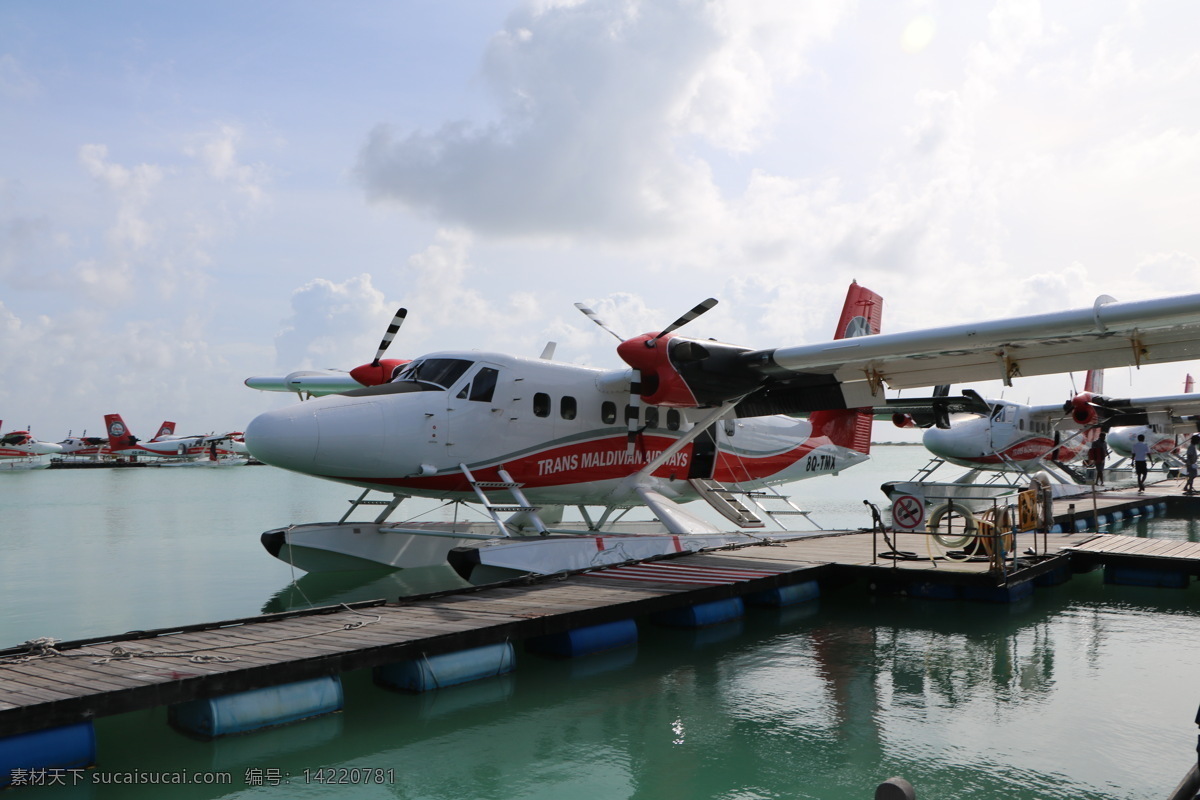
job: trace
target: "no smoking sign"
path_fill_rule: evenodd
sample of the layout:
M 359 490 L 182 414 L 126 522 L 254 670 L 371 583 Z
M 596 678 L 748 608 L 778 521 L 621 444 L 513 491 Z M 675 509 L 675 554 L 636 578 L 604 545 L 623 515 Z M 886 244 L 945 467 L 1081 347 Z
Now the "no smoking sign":
M 892 519 L 894 529 L 902 531 L 913 531 L 923 528 L 925 521 L 925 506 L 923 498 L 912 494 L 902 494 L 896 496 L 892 505 Z

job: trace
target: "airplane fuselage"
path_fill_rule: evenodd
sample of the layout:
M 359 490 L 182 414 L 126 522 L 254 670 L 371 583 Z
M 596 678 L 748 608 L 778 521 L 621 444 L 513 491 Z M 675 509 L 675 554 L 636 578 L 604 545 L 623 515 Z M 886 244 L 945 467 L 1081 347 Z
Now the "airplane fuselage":
M 1151 454 L 1156 455 L 1163 455 L 1173 451 L 1178 447 L 1175 435 L 1172 431 L 1164 431 L 1157 425 L 1138 426 L 1115 429 L 1108 434 L 1107 441 L 1111 449 L 1121 457 L 1132 458 L 1132 445 L 1137 441 L 1138 435 L 1144 435 Z
M 1044 409 L 992 399 L 992 414 L 957 422 L 948 429 L 928 428 L 923 435 L 923 443 L 930 452 L 953 464 L 978 469 L 1006 469 L 1023 470 L 1036 469 L 1041 462 L 1047 460 L 1069 463 L 1085 452 L 1099 429 L 1082 430 L 1078 428 L 1052 424 L 1045 419 Z
M 478 481 L 498 481 L 500 468 L 507 471 L 531 501 L 540 503 L 618 505 L 634 495 L 628 480 L 685 434 L 707 411 L 630 404 L 630 372 L 615 372 L 544 360 L 473 351 L 432 354 L 416 361 L 393 383 L 315 399 L 260 415 L 247 426 L 245 438 L 251 454 L 270 465 L 366 488 L 427 497 L 474 499 L 474 491 L 460 465 L 465 465 Z M 836 472 L 867 459 L 867 455 L 815 434 L 809 420 L 775 416 L 743 419 L 723 418 L 651 473 L 655 490 L 681 500 L 696 496 L 687 479 L 707 478 L 748 489 Z M 639 432 L 631 451 L 627 442 L 627 414 L 636 415 Z
M 62 452 L 62 447 L 58 444 L 36 440 L 27 431 L 14 431 L 0 436 L 0 458 L 8 459 L 21 458 L 28 458 L 41 455 L 57 454 Z

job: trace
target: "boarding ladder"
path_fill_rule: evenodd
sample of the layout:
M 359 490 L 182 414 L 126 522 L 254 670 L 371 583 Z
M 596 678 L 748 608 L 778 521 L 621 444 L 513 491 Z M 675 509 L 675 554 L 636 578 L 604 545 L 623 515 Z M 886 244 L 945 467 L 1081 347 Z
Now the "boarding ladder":
M 928 477 L 946 462 L 941 457 L 933 457 L 925 466 L 917 470 L 911 481 L 919 483 L 924 483 Z
M 758 528 L 765 527 L 763 520 L 748 507 L 739 500 L 733 491 L 719 482 L 706 479 L 693 478 L 688 480 L 699 496 L 723 516 L 740 527 L 749 528 Z
M 531 505 L 521 490 L 522 484 L 514 481 L 504 468 L 497 469 L 501 481 L 480 481 L 475 478 L 464 462 L 459 464 L 460 469 L 467 479 L 483 507 L 489 514 L 503 536 L 511 536 L 510 532 L 499 516 L 500 513 L 526 513 L 540 535 L 547 535 L 548 531 L 537 513 L 540 507 Z M 503 504 L 493 503 L 486 493 L 486 489 L 507 489 L 517 504 Z
M 819 530 L 824 530 L 818 523 L 811 518 L 810 512 L 801 508 L 793 503 L 789 496 L 781 495 L 772 487 L 768 487 L 764 490 L 743 492 L 744 497 L 764 514 L 769 517 L 784 531 L 790 528 L 778 517 L 785 516 L 802 516 L 810 524 Z M 783 508 L 769 508 L 764 505 L 765 502 L 783 503 Z
M 401 494 L 394 494 L 391 500 L 369 500 L 365 499 L 372 489 L 365 489 L 357 499 L 348 501 L 351 505 L 338 521 L 339 525 L 346 522 L 351 513 L 360 506 L 386 506 L 373 522 L 376 524 L 382 524 L 404 499 L 408 499 L 409 495 Z

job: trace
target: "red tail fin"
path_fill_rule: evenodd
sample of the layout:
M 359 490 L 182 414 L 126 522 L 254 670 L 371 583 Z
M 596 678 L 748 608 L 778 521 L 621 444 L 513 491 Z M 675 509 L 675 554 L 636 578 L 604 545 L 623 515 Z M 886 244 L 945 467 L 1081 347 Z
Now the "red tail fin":
M 870 408 L 838 410 L 816 411 L 809 414 L 814 436 L 824 436 L 834 444 L 866 454 L 870 452 L 870 446 L 873 415 Z M 850 284 L 834 336 L 835 340 L 880 333 L 883 301 L 880 295 L 860 285 L 855 281 Z
M 1188 394 L 1192 393 L 1193 389 L 1193 378 L 1190 373 L 1186 375 L 1184 386 L 1184 393 Z
M 108 414 L 104 417 L 109 439 L 109 449 L 114 450 L 126 449 L 134 446 L 138 440 L 129 431 L 119 414 Z
M 176 427 L 176 423 L 172 421 L 164 421 L 155 435 L 156 439 L 161 437 L 173 435 Z
M 1103 369 L 1099 370 L 1089 370 L 1086 375 L 1084 390 L 1086 392 L 1090 392 L 1094 394 L 1103 394 Z

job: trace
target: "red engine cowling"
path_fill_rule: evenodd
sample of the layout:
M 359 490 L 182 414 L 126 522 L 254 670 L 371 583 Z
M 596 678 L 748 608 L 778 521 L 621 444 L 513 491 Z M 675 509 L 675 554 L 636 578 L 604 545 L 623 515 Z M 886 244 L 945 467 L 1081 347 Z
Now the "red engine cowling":
M 1092 402 L 1095 395 L 1085 392 L 1077 395 L 1067 402 L 1065 410 L 1069 412 L 1074 422 L 1080 426 L 1093 425 L 1100 421 L 1096 408 Z
M 695 408 L 699 405 L 695 396 L 682 377 L 671 363 L 668 354 L 669 335 L 655 340 L 657 333 L 648 333 L 623 341 L 617 348 L 618 355 L 630 366 L 640 373 L 641 399 L 648 404 L 679 408 Z M 653 346 L 647 346 L 653 340 Z
M 892 417 L 893 425 L 899 428 L 910 428 L 917 427 L 917 424 L 910 414 L 896 413 Z
M 400 367 L 408 364 L 412 360 L 400 359 L 381 359 L 378 364 L 366 363 L 349 371 L 352 378 L 364 386 L 373 386 L 380 385 L 390 382 L 395 376 Z

